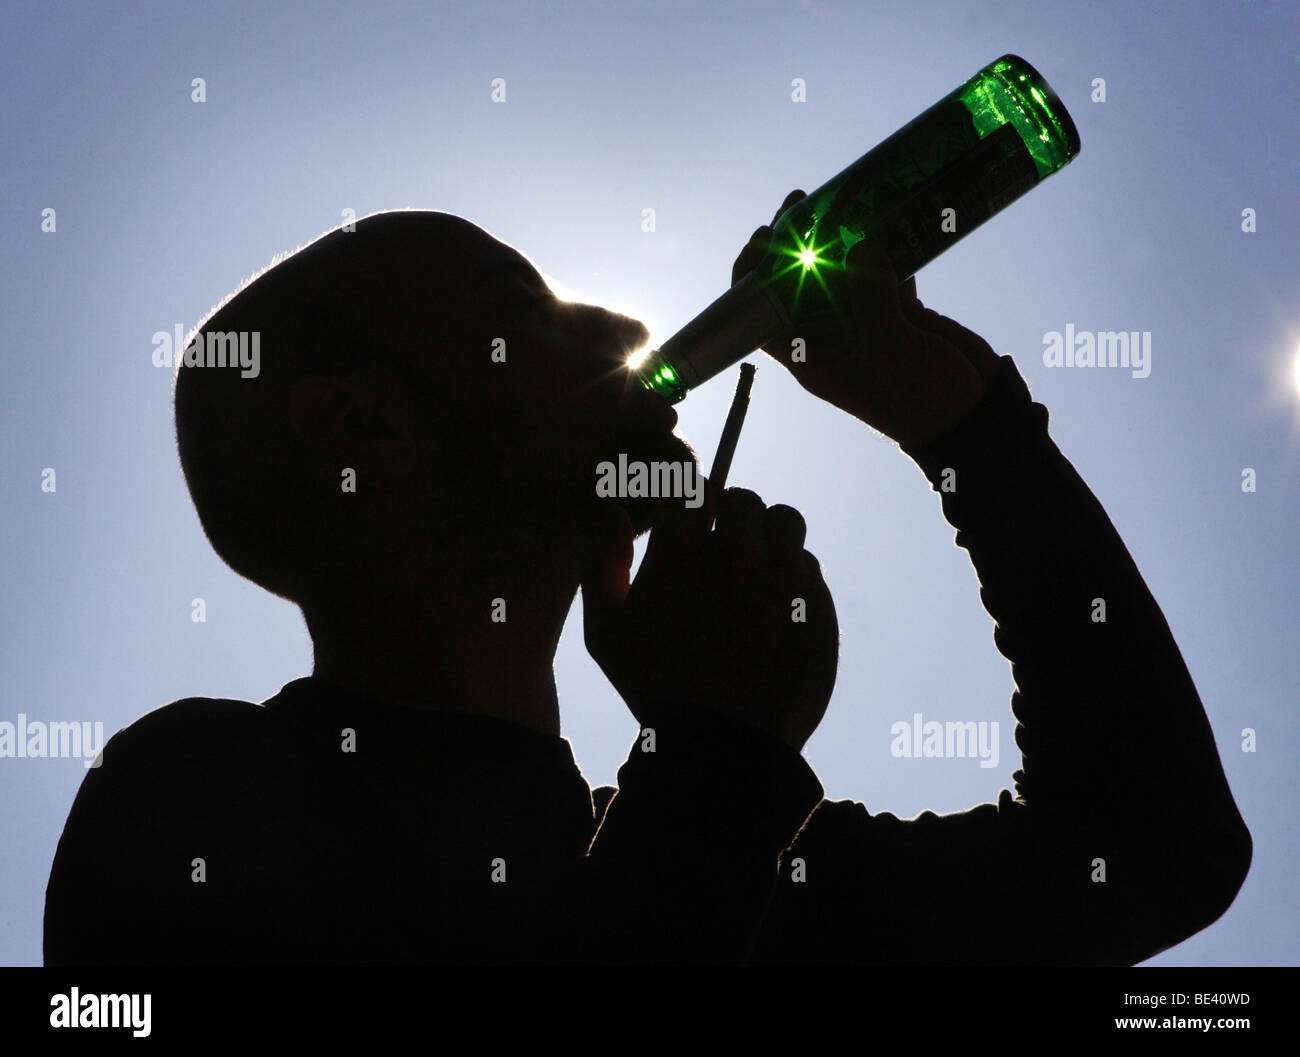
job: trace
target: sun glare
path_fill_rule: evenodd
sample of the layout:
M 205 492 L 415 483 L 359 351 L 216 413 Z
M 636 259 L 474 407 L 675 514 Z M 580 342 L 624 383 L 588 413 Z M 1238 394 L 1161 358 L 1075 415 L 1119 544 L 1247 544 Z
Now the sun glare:
M 1295 355 L 1292 374 L 1298 393 L 1300 393 L 1300 349 L 1298 349 Z
M 635 370 L 642 366 L 649 357 L 652 350 L 650 346 L 647 346 L 630 354 L 626 361 L 626 365 L 629 370 Z
M 655 323 L 639 308 L 616 299 L 597 297 L 566 283 L 538 267 L 539 273 L 557 298 L 563 302 L 597 305 L 627 317 L 640 320 L 652 334 L 644 347 L 630 353 L 625 363 L 628 370 L 637 370 L 659 345 L 655 330 Z

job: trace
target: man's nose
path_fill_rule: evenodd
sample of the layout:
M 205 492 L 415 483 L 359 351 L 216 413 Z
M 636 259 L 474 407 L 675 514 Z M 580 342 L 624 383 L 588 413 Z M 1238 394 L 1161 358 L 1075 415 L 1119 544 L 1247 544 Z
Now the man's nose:
M 650 336 L 648 329 L 638 320 L 599 306 L 575 304 L 574 308 L 584 337 L 595 353 L 622 365 L 630 354 L 646 344 Z
M 629 336 L 625 343 L 629 352 L 639 349 L 649 341 L 650 333 L 643 323 L 630 317 L 618 315 L 616 317 Z

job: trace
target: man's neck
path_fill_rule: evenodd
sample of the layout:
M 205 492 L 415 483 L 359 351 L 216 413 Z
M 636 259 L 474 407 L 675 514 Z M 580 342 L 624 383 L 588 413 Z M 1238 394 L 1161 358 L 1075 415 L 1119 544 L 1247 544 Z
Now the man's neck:
M 564 597 L 536 598 L 501 596 L 498 604 L 486 593 L 480 606 L 462 606 L 433 590 L 411 605 L 394 598 L 365 605 L 334 606 L 306 617 L 316 656 L 312 675 L 347 690 L 407 707 L 488 716 L 507 720 L 553 736 L 560 736 L 558 697 L 554 677 L 554 654 L 563 625 L 577 588 Z

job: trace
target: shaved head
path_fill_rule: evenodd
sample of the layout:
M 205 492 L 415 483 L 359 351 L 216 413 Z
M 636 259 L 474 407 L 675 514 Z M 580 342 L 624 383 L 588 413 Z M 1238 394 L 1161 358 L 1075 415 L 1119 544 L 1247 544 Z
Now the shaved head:
M 382 590 L 414 575 L 436 576 L 451 554 L 462 564 L 472 549 L 490 566 L 532 546 L 545 555 L 556 532 L 577 532 L 594 507 L 594 465 L 623 451 L 647 459 L 693 459 L 693 452 L 671 431 L 675 418 L 662 402 L 632 385 L 624 361 L 648 337 L 641 324 L 598 307 L 558 301 L 527 257 L 461 217 L 431 211 L 394 211 L 357 220 L 354 231 L 333 230 L 261 272 L 226 299 L 195 330 L 186 352 L 204 335 L 256 335 L 260 361 L 255 375 L 188 355 L 176 370 L 175 409 L 180 462 L 205 533 L 216 551 L 235 571 L 281 596 L 304 605 L 351 576 Z M 628 511 L 638 531 L 647 528 L 653 516 L 646 504 Z

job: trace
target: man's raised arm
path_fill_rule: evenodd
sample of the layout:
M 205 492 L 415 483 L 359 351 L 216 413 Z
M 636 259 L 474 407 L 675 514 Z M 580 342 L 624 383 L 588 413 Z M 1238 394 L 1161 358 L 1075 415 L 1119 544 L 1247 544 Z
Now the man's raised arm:
M 1011 699 L 1024 766 L 1014 774 L 1017 793 L 961 813 L 902 821 L 847 801 L 822 803 L 783 858 L 782 876 L 755 948 L 759 959 L 934 964 L 1133 964 L 1177 943 L 1216 920 L 1232 902 L 1250 865 L 1251 841 L 1228 788 L 1205 712 L 1165 620 L 1103 508 L 1047 435 L 1047 411 L 1032 400 L 1010 357 L 1002 357 L 988 375 L 987 392 L 961 425 L 931 443 L 905 448 L 927 475 L 979 576 L 982 601 L 996 623 L 995 644 L 1012 663 L 1016 689 Z
M 1047 411 L 1033 402 L 1010 357 L 998 357 L 981 337 L 920 303 L 913 278 L 900 285 L 881 247 L 863 241 L 849 253 L 851 321 L 806 332 L 807 362 L 787 364 L 784 347 L 767 348 L 807 390 L 895 439 L 926 473 L 978 574 L 983 602 L 996 623 L 995 644 L 1013 664 L 1016 740 L 1024 755 L 1015 799 L 1005 789 L 997 802 L 945 817 L 928 812 L 907 823 L 850 802 L 821 803 L 786 856 L 769 916 L 754 941 L 757 958 L 935 963 L 1130 963 L 1145 959 L 1207 926 L 1229 907 L 1249 868 L 1252 843 L 1228 788 L 1204 710 L 1165 620 L 1103 508 L 1047 435 Z M 732 270 L 735 282 L 771 233 L 760 227 Z

